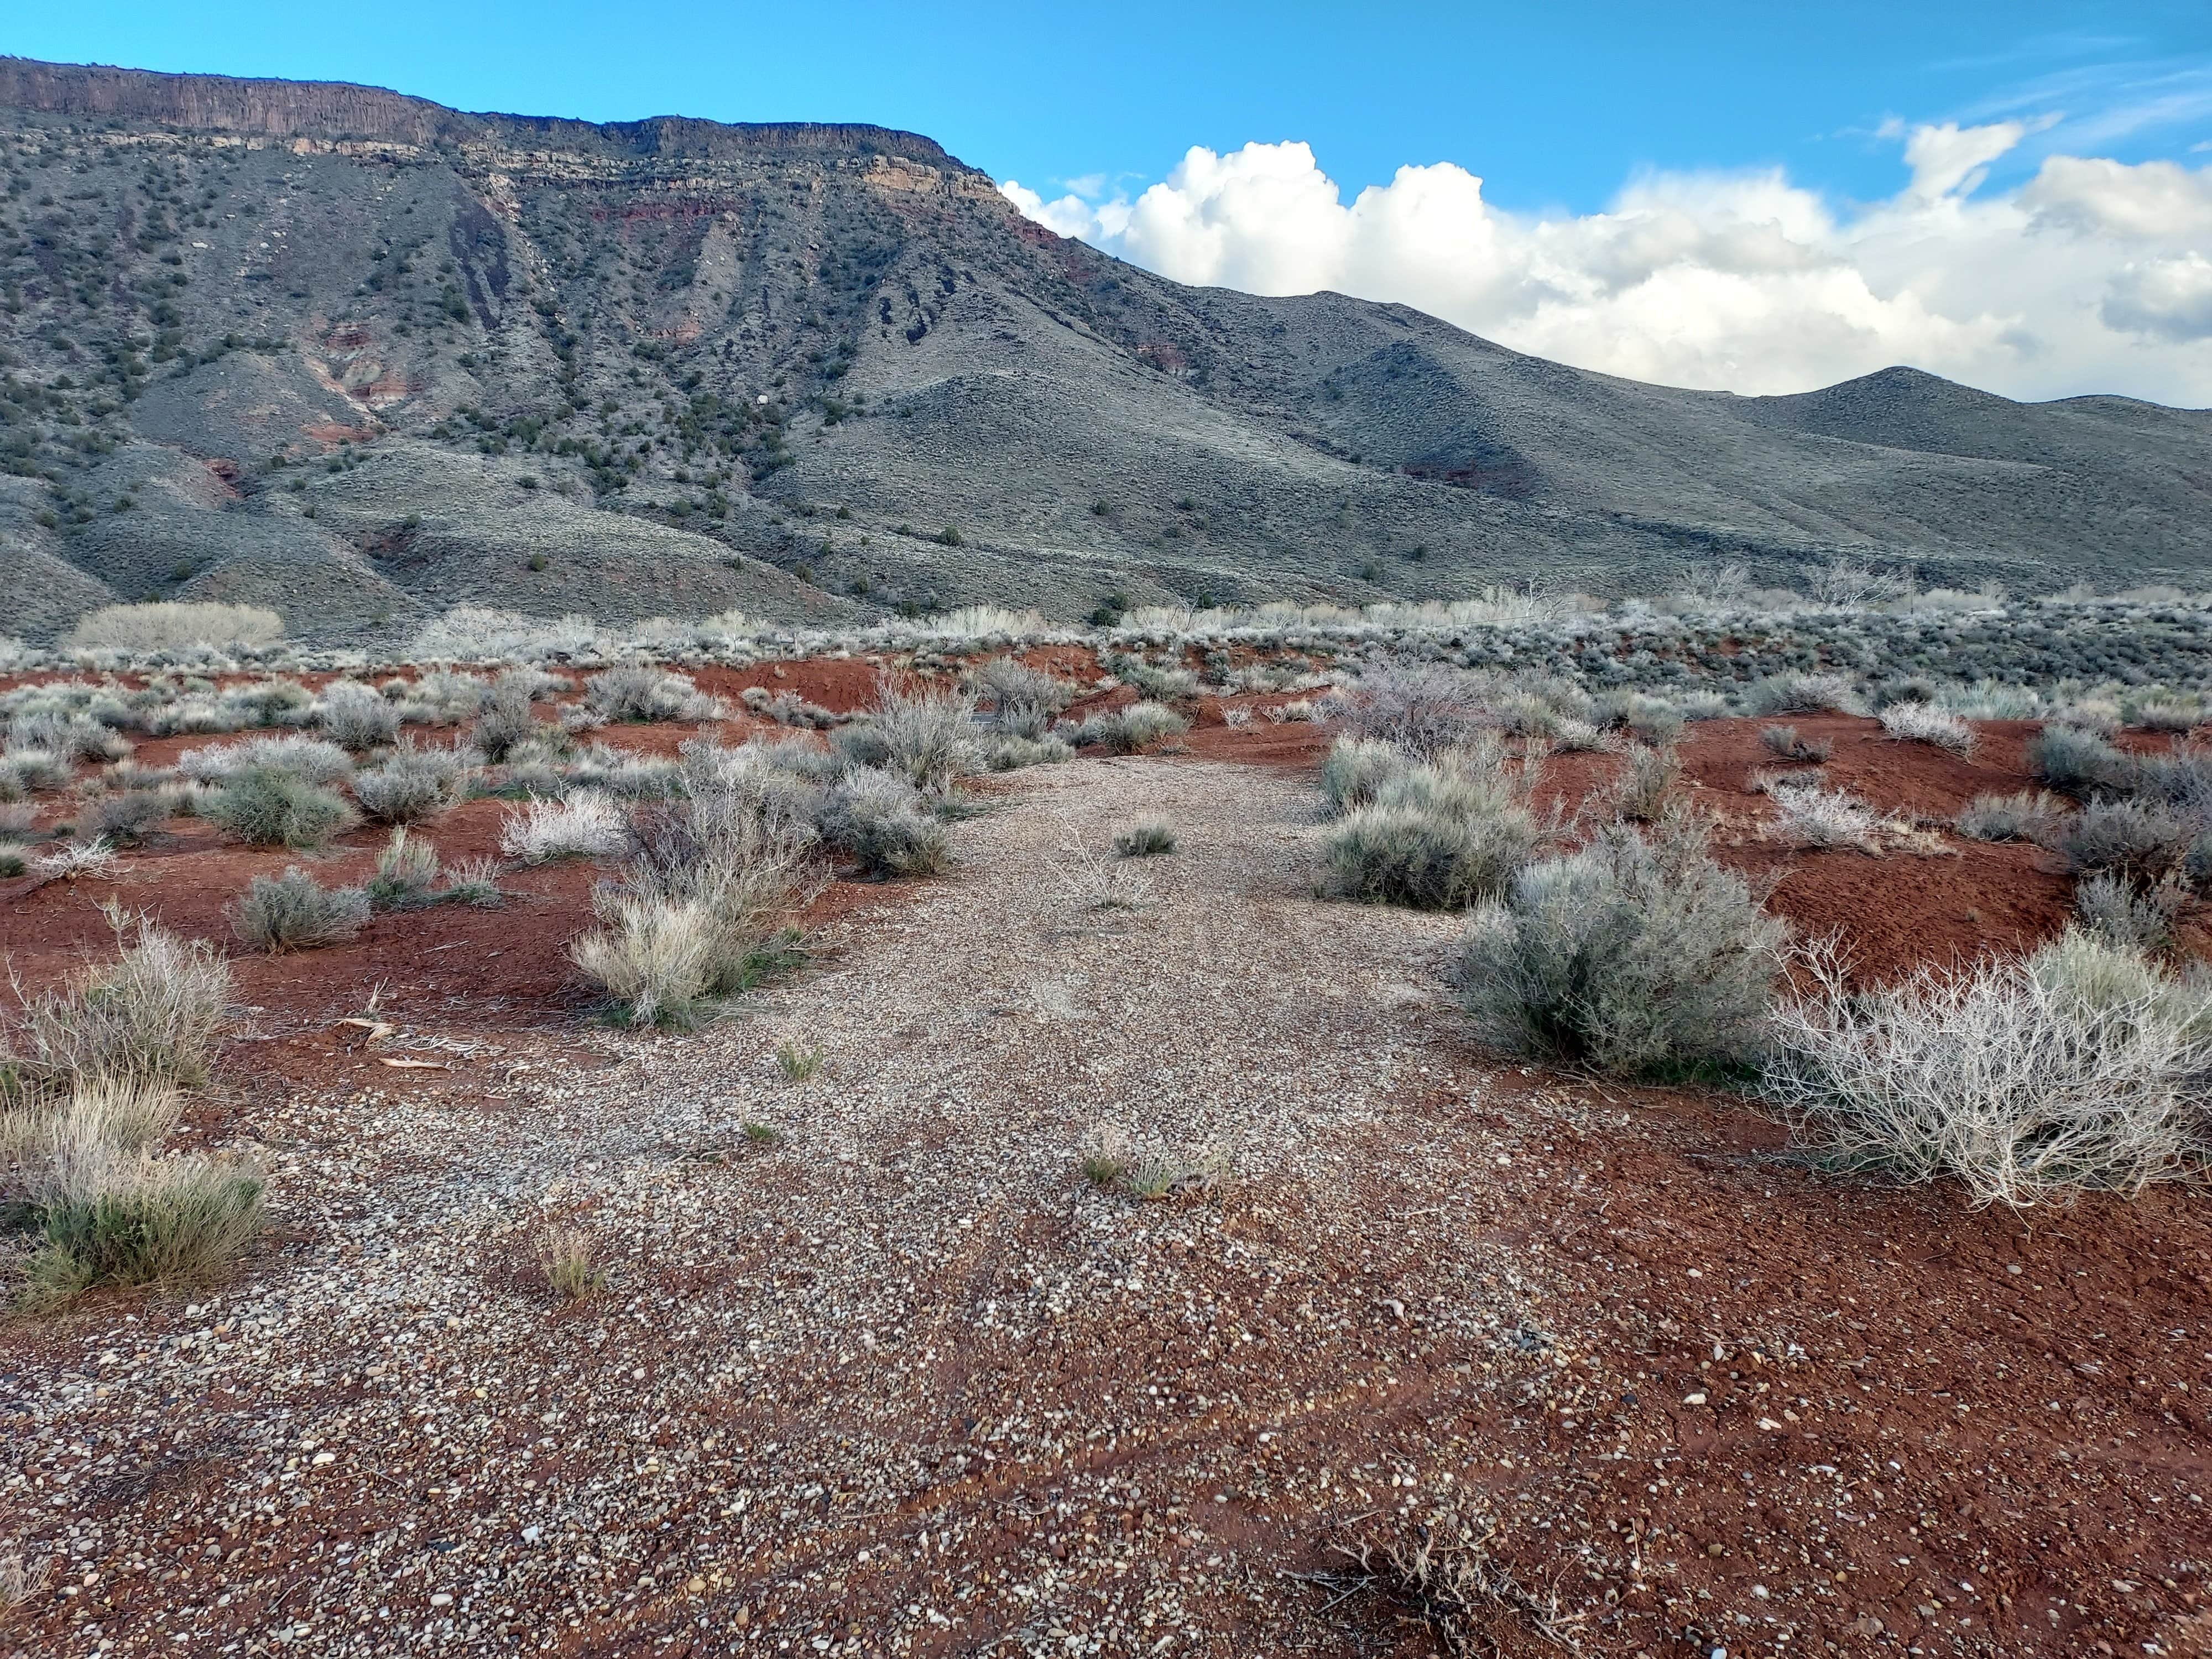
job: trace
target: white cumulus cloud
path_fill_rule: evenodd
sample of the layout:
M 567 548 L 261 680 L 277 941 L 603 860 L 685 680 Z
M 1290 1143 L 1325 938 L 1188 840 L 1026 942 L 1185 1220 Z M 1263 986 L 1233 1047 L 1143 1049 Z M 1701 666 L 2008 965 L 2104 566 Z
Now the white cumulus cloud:
M 1907 179 L 1891 198 L 1842 205 L 1775 171 L 1728 174 L 1655 173 L 1634 179 L 1601 213 L 1529 216 L 1486 203 L 1481 178 L 1451 162 L 1409 167 L 1347 201 L 1304 143 L 1251 143 L 1224 155 L 1200 147 L 1135 199 L 1097 203 L 1072 191 L 1049 202 L 1012 180 L 1001 188 L 1027 216 L 1179 281 L 1279 295 L 1328 289 L 1412 305 L 1520 349 L 1636 379 L 1749 392 L 1802 391 L 1901 362 L 2021 398 L 2108 391 L 2192 406 L 2212 404 L 2212 169 L 2053 155 L 2017 190 L 1982 192 L 1990 166 L 2049 120 L 1899 129 Z

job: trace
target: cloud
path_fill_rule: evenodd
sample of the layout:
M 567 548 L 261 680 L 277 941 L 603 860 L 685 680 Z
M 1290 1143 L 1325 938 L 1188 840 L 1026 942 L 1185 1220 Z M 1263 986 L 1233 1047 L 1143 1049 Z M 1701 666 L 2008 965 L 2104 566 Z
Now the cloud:
M 2212 169 L 2053 155 L 2018 189 L 1980 194 L 1990 167 L 2051 124 L 2049 118 L 1896 129 L 1909 178 L 1893 198 L 1841 205 L 1772 170 L 1738 173 L 1651 173 L 1632 179 L 1602 212 L 1575 216 L 1509 214 L 1485 200 L 1482 178 L 1451 162 L 1407 167 L 1347 201 L 1304 143 L 1251 143 L 1226 155 L 1194 147 L 1170 174 L 1133 200 L 1090 201 L 1071 193 L 1049 203 L 1011 180 L 1003 190 L 1028 216 L 1179 281 L 1279 295 L 1330 289 L 1413 305 L 1517 349 L 1637 379 L 1750 392 L 1802 391 L 1902 362 L 2022 398 L 2108 391 L 2197 406 L 2212 402 Z

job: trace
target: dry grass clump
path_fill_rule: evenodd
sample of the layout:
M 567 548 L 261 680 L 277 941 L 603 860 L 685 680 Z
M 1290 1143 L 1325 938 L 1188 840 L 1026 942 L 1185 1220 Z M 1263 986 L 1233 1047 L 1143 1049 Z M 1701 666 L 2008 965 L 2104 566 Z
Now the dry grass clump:
M 118 874 L 121 866 L 113 848 L 105 836 L 96 836 L 89 841 L 74 841 L 32 858 L 33 870 L 42 881 L 75 881 L 82 878 L 108 879 Z
M 867 728 L 882 748 L 882 759 L 869 762 L 900 774 L 917 788 L 935 795 L 948 795 L 959 778 L 975 773 L 981 764 L 971 701 L 957 691 L 926 686 L 903 686 L 886 674 L 877 680 L 875 705 Z
M 1752 715 L 1832 712 L 1858 714 L 1864 708 L 1849 675 L 1837 672 L 1786 672 L 1755 679 L 1741 694 L 1742 711 Z
M 67 1089 L 91 1080 L 131 1080 L 198 1088 L 209 1079 L 214 1040 L 231 992 L 230 970 L 206 941 L 188 941 L 111 907 L 106 914 L 116 933 L 117 957 L 53 988 L 34 992 L 14 984 L 19 1012 L 0 1018 L 0 1094 Z
M 1194 1157 L 1184 1156 L 1150 1139 L 1140 1139 L 1115 1127 L 1104 1126 L 1095 1131 L 1079 1165 L 1083 1176 L 1094 1186 L 1143 1201 L 1158 1202 L 1210 1190 L 1218 1186 L 1231 1170 L 1226 1155 L 1215 1149 Z
M 747 989 L 793 954 L 785 917 L 821 890 L 810 831 L 767 814 L 734 777 L 717 781 L 695 768 L 695 793 L 680 801 L 639 813 L 623 881 L 595 889 L 592 906 L 599 925 L 571 945 L 570 958 L 624 1007 L 631 1024 L 696 1024 L 723 1000 Z
M 186 942 L 111 907 L 118 957 L 45 992 L 13 986 L 21 1009 L 0 1028 L 0 1152 L 15 1162 L 21 1189 L 6 1196 L 26 1209 L 42 1237 L 27 1267 L 27 1298 L 36 1306 L 58 1302 L 98 1283 L 137 1284 L 204 1278 L 238 1254 L 259 1225 L 264 1181 L 250 1163 L 197 1156 L 158 1158 L 153 1150 L 179 1120 L 179 1089 L 204 1084 L 231 983 L 227 966 L 204 941 Z
M 299 866 L 287 866 L 281 877 L 253 876 L 246 892 L 233 901 L 227 909 L 236 938 L 251 947 L 275 953 L 343 942 L 355 937 L 371 913 L 370 896 L 361 888 L 325 889 Z
M 581 790 L 556 800 L 534 797 L 505 817 L 501 828 L 501 849 L 507 856 L 532 865 L 572 855 L 595 859 L 621 854 L 627 843 L 628 824 L 622 810 L 610 796 L 595 790 Z
M 1608 801 L 1614 817 L 1630 823 L 1655 823 L 1668 811 L 1683 770 L 1678 752 L 1671 747 L 1638 747 L 1630 752 L 1627 768 L 1609 793 Z
M 1532 1638 L 1547 1649 L 1580 1651 L 1579 1632 L 1588 1615 L 1565 1610 L 1556 1591 L 1538 1592 L 1525 1587 L 1489 1549 L 1497 1531 L 1447 1519 L 1438 1526 L 1414 1522 L 1407 1532 L 1380 1542 L 1364 1540 L 1334 1546 L 1334 1553 L 1351 1565 L 1344 1571 L 1297 1575 L 1333 1592 L 1339 1600 L 1362 1595 L 1377 1596 L 1402 1608 L 1450 1659 L 1487 1659 L 1487 1656 L 1537 1651 L 1526 1644 Z
M 1823 764 L 1832 757 L 1834 744 L 1832 738 L 1802 738 L 1795 726 L 1778 725 L 1761 728 L 1760 743 L 1770 752 L 1782 760 L 1814 764 Z
M 820 1073 L 823 1063 L 823 1054 L 820 1048 L 810 1047 L 794 1039 L 787 1038 L 779 1043 L 775 1054 L 778 1067 L 787 1081 L 799 1083 L 811 1080 Z
M 262 1226 L 266 1182 L 259 1169 L 249 1160 L 191 1155 L 158 1157 L 87 1134 L 56 1145 L 27 1183 L 27 1199 L 40 1217 L 42 1243 L 27 1267 L 28 1299 L 35 1305 L 52 1305 L 100 1284 L 136 1285 L 200 1281 L 212 1276 L 240 1255 Z
M 1622 824 L 1607 827 L 1577 852 L 1529 866 L 1474 915 L 1455 969 L 1462 1003 L 1486 1039 L 1503 1047 L 1621 1075 L 1680 1073 L 1740 1065 L 1753 1054 L 1777 974 L 1784 931 L 1741 878 L 1711 861 L 1695 828 L 1677 820 L 1652 837 Z
M 380 909 L 415 908 L 439 902 L 438 884 L 442 874 L 441 862 L 434 847 L 426 841 L 412 837 L 404 826 L 395 828 L 385 848 L 380 851 L 376 871 L 363 890 L 372 907 Z
M 331 740 L 349 751 L 359 752 L 388 745 L 397 739 L 402 719 L 402 709 L 371 688 L 352 681 L 337 681 L 325 688 L 317 711 L 318 724 Z
M 1915 700 L 1894 702 L 1881 709 L 1878 718 L 1885 735 L 1893 740 L 1923 742 L 1963 757 L 1972 754 L 1976 740 L 1972 728 L 1960 717 L 1930 702 Z
M 1893 986 L 1869 990 L 1850 985 L 1832 950 L 1808 951 L 1802 960 L 1810 994 L 1783 1003 L 1771 1023 L 1762 1086 L 1815 1158 L 1835 1168 L 1879 1171 L 1910 1183 L 1955 1178 L 1978 1206 L 1997 1201 L 2019 1208 L 2099 1190 L 2134 1194 L 2152 1182 L 2199 1176 L 2212 1156 L 2212 995 L 2201 980 L 2177 980 L 2128 945 L 2073 929 L 2027 958 L 1990 959 L 1964 969 L 1927 969 Z
M 1961 835 L 1985 842 L 2027 841 L 2041 843 L 2052 835 L 2068 809 L 2063 803 L 2045 791 L 2023 791 L 2003 794 L 1984 792 L 1958 814 L 1954 825 Z
M 1319 778 L 1322 792 L 1334 812 L 1342 814 L 1370 803 L 1383 783 L 1406 770 L 1412 763 L 1409 756 L 1386 741 L 1346 735 L 1338 737 L 1322 763 Z
M 198 803 L 199 816 L 230 836 L 253 846 L 282 846 L 296 850 L 319 848 L 359 818 L 341 797 L 289 769 L 274 766 L 258 766 L 232 774 Z
M 1003 656 L 991 659 L 976 673 L 975 685 L 979 702 L 989 714 L 993 729 L 1009 737 L 1035 740 L 1044 738 L 1054 718 L 1073 700 L 1073 689 L 1054 677 Z
M 1048 734 L 1036 739 L 992 731 L 981 738 L 981 755 L 984 769 L 994 773 L 1011 771 L 1030 766 L 1059 763 L 1074 758 L 1074 748 L 1060 737 Z
M 550 1228 L 538 1239 L 533 1253 L 547 1288 L 560 1302 L 583 1300 L 604 1289 L 609 1282 L 609 1270 L 599 1261 L 597 1243 L 591 1234 L 580 1228 L 570 1226 Z
M 1188 731 L 1188 721 L 1183 716 L 1158 702 L 1141 702 L 1092 714 L 1066 731 L 1068 740 L 1079 748 L 1101 744 L 1112 754 L 1138 755 Z
M 283 621 L 273 611 L 241 605 L 161 601 L 103 607 L 79 619 L 66 641 L 73 648 L 142 653 L 202 647 L 225 653 L 265 647 L 283 637 Z

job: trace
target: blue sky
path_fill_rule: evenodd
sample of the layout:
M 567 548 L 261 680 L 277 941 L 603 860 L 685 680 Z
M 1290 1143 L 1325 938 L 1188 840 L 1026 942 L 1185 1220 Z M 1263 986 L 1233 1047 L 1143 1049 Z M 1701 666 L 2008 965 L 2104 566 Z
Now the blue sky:
M 1071 180 L 1132 192 L 1169 172 L 1188 148 L 1303 139 L 1348 193 L 1409 163 L 1454 161 L 1485 178 L 1486 199 L 1506 208 L 1588 212 L 1640 171 L 1786 167 L 1794 179 L 1853 199 L 1890 194 L 1901 174 L 1897 146 L 1875 137 L 1884 121 L 1984 120 L 2017 109 L 2067 118 L 2003 157 L 1991 182 L 2031 173 L 2041 155 L 2062 147 L 2128 160 L 2192 155 L 2212 137 L 2212 6 L 2201 0 L 1860 1 L 1845 7 L 1723 0 L 1673 6 L 1553 0 L 1544 5 L 1014 6 L 738 5 L 666 0 L 653 8 L 484 0 L 336 8 L 243 0 L 77 0 L 70 4 L 11 7 L 0 50 L 34 57 L 170 70 L 366 81 L 465 107 L 617 118 L 673 112 L 727 119 L 860 118 L 927 132 L 976 166 L 1055 195 Z

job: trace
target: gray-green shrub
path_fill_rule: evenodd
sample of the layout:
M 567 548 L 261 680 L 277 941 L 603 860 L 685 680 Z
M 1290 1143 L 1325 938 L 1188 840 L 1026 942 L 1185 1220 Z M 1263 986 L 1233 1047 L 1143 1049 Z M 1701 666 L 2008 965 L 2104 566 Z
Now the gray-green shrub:
M 1954 824 L 1961 835 L 1985 842 L 2028 841 L 2040 843 L 2051 836 L 2068 810 L 2063 803 L 2045 791 L 2021 791 L 2005 794 L 1985 793 L 1978 795 L 1958 815 Z
M 823 838 L 851 854 L 866 874 L 876 878 L 939 873 L 949 858 L 949 842 L 944 825 L 929 811 L 926 799 L 902 775 L 867 769 L 856 769 L 830 788 L 817 821 Z
M 1777 976 L 1784 927 L 1765 913 L 1744 879 L 1707 858 L 1701 839 L 1679 824 L 1660 837 L 1615 824 L 1578 851 L 1531 865 L 1516 874 L 1502 896 L 1476 911 L 1455 971 L 1462 1002 L 1483 1036 L 1501 1047 L 1619 1074 L 1650 1074 L 1739 1065 L 1753 1055 Z
M 284 846 L 296 850 L 319 848 L 357 820 L 357 816 L 340 797 L 280 767 L 258 767 L 231 775 L 199 804 L 199 815 L 226 834 L 253 846 Z
M 398 737 L 402 716 L 400 708 L 373 689 L 356 682 L 340 680 L 325 686 L 318 709 L 317 722 L 331 740 L 349 751 L 359 752 L 391 744 Z
M 368 894 L 359 888 L 324 889 L 305 871 L 289 866 L 279 878 L 254 875 L 246 893 L 231 902 L 229 913 L 234 932 L 245 945 L 272 952 L 331 945 L 351 939 L 369 916 L 371 906 Z

